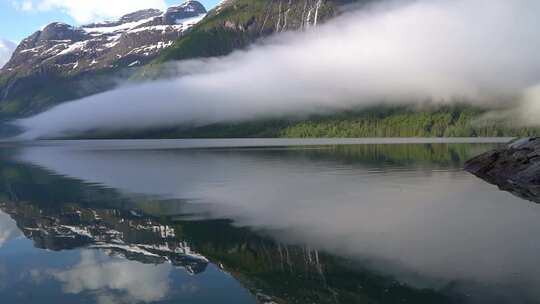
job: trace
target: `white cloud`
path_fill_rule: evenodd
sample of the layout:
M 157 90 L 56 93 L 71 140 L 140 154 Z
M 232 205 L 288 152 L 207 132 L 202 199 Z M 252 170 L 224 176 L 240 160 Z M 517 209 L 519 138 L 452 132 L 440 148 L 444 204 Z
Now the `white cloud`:
M 13 239 L 21 235 L 21 231 L 17 228 L 15 221 L 11 219 L 8 215 L 2 212 L 0 212 L 0 248 L 8 241 Z
M 116 0 L 112 1 L 108 0 L 20 0 L 13 3 L 17 8 L 24 11 L 41 11 L 60 10 L 71 16 L 77 22 L 81 24 L 114 18 L 142 9 L 154 8 L 163 9 L 167 7 L 165 0 Z
M 11 2 L 13 6 L 15 6 L 16 9 L 24 11 L 31 11 L 35 8 L 34 7 L 32 0 L 14 0 Z
M 98 298 L 98 303 L 147 303 L 161 300 L 167 296 L 170 284 L 169 275 L 172 268 L 169 264 L 155 265 L 147 265 L 137 262 L 118 259 L 102 260 L 97 252 L 87 250 L 81 252 L 81 260 L 79 264 L 74 266 L 68 270 L 52 270 L 48 273 L 54 278 L 62 283 L 64 292 L 72 294 L 77 294 L 87 291 L 92 291 L 96 293 Z
M 9 60 L 10 59 L 12 54 L 16 47 L 15 43 L 12 42 L 8 40 L 0 39 L 0 68 L 4 66 Z

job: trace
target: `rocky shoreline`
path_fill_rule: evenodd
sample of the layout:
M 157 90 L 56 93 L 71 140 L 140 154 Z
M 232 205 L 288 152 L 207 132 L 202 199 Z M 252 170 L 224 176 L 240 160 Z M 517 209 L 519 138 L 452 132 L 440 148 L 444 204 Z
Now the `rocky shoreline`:
M 512 193 L 522 198 L 538 203 L 540 203 L 540 138 L 521 138 L 513 141 L 496 149 L 480 155 L 470 160 L 465 163 L 465 170 L 490 183 L 496 185 L 501 189 Z

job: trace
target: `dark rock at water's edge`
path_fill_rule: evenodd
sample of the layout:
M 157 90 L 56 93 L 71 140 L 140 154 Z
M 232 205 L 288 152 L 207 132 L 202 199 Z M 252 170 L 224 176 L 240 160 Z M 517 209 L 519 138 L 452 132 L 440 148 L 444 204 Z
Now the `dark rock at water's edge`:
M 513 141 L 506 145 L 480 155 L 466 162 L 465 166 L 465 170 L 492 184 L 496 185 L 501 189 L 523 198 L 540 204 L 540 138 L 521 138 Z

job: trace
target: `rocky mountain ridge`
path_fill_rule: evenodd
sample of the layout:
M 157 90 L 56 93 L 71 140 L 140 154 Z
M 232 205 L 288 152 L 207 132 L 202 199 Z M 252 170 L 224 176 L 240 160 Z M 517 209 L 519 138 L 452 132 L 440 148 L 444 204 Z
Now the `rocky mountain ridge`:
M 112 68 L 144 63 L 157 54 L 160 50 L 169 46 L 187 30 L 203 18 L 206 14 L 206 10 L 203 5 L 196 1 L 188 1 L 179 6 L 171 7 L 165 12 L 155 9 L 142 10 L 126 15 L 115 21 L 91 24 L 78 27 L 58 22 L 51 23 L 22 41 L 15 51 L 11 59 L 2 70 L 2 74 L 14 71 L 18 73 L 30 72 L 36 69 L 54 69 L 61 73 L 74 74 L 89 70 L 95 70 L 101 68 Z

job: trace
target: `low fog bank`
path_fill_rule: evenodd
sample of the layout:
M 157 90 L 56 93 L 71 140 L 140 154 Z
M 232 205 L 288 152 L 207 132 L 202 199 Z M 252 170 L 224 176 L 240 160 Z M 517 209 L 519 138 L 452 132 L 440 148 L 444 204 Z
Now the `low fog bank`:
M 148 129 L 184 124 L 202 125 L 214 123 L 288 114 L 308 114 L 374 105 L 379 103 L 396 104 L 431 101 L 436 102 L 467 101 L 476 105 L 508 105 L 524 100 L 517 114 L 533 118 L 540 110 L 536 97 L 539 89 L 530 89 L 540 82 L 540 21 L 538 17 L 540 2 L 536 0 L 452 0 L 426 1 L 386 1 L 375 6 L 345 15 L 308 32 L 282 34 L 248 50 L 236 52 L 226 57 L 178 63 L 177 68 L 186 74 L 175 79 L 126 86 L 116 90 L 60 105 L 44 113 L 16 122 L 27 131 L 22 136 L 27 139 L 73 135 L 91 130 L 112 131 Z

